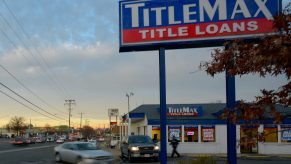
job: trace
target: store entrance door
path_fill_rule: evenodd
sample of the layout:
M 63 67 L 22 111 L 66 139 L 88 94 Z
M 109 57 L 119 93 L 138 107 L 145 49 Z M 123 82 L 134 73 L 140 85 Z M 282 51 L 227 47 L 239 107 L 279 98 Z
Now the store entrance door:
M 257 139 L 258 127 L 252 126 L 241 126 L 240 131 L 240 150 L 242 154 L 246 154 L 251 153 L 257 154 L 258 152 L 258 143 Z

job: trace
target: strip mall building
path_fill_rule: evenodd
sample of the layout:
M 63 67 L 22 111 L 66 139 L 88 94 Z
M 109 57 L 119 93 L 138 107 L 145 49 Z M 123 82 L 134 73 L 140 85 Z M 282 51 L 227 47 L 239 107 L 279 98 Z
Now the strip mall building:
M 169 142 L 174 135 L 180 142 L 178 149 L 179 153 L 204 154 L 227 154 L 227 129 L 226 122 L 218 118 L 218 116 L 225 107 L 225 103 L 212 103 L 210 104 L 172 104 L 167 105 L 167 139 L 168 141 L 167 152 L 170 153 L 172 149 Z M 256 128 L 248 126 L 240 125 L 236 125 L 237 141 L 237 153 L 279 154 L 291 154 L 291 118 L 286 119 L 279 125 L 272 124 L 272 119 L 264 120 L 264 124 Z M 131 135 L 148 135 L 159 140 L 160 140 L 160 122 L 159 105 L 141 105 L 130 112 L 129 116 L 130 118 L 130 131 Z M 250 138 L 257 143 L 249 147 L 241 143 L 247 139 L 244 128 L 251 129 L 249 132 L 253 133 L 254 138 Z M 128 135 L 128 121 L 124 120 L 121 124 L 121 139 Z M 258 142 L 256 133 L 264 133 L 264 142 Z M 291 109 L 278 106 L 279 111 L 289 111 L 291 114 Z

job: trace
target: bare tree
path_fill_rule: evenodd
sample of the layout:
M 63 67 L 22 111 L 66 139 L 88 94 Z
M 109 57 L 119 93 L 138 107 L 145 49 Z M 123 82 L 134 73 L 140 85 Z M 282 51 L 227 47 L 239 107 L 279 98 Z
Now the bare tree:
M 19 117 L 15 116 L 16 117 L 11 118 L 9 122 L 6 126 L 6 129 L 9 130 L 14 130 L 12 131 L 16 132 L 17 137 L 19 134 L 20 136 L 20 132 L 25 130 L 26 128 L 27 130 L 27 125 L 25 123 L 25 119 L 23 117 Z
M 87 138 L 91 138 L 96 136 L 96 132 L 92 127 L 88 126 L 83 126 L 82 131 L 81 129 L 82 135 L 83 137 L 87 139 Z

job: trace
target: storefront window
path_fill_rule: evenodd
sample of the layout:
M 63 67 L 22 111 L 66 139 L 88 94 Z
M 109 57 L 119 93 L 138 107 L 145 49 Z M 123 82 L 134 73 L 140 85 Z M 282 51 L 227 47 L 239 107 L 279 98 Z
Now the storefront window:
M 185 124 L 184 129 L 184 142 L 198 142 L 198 126 L 196 125 L 188 126 L 188 125 L 186 126 Z
M 156 125 L 158 126 L 152 126 L 152 137 L 153 141 L 158 142 L 160 141 L 160 126 Z
M 265 143 L 266 142 L 278 142 L 278 132 L 277 125 L 264 125 L 264 130 L 263 135 Z
M 281 141 L 284 142 L 291 142 L 291 125 L 281 125 Z
M 211 125 L 203 125 L 205 126 L 201 126 L 201 134 L 202 142 L 215 142 L 215 126 Z
M 258 126 L 256 125 L 242 125 L 240 129 L 240 145 L 241 153 L 258 153 L 258 148 L 257 144 L 258 140 Z
M 178 126 L 172 125 L 173 126 L 168 126 L 168 142 L 170 142 L 173 138 L 174 137 L 181 142 L 182 126 Z

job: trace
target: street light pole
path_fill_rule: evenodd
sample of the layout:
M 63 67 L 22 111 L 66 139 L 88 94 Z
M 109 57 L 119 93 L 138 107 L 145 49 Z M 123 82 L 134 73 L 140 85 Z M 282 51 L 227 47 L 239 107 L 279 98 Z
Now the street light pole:
M 134 93 L 130 92 L 131 93 L 126 93 L 126 97 L 128 98 L 128 137 L 131 133 L 131 120 L 129 116 L 130 108 L 130 100 L 129 102 L 130 97 L 134 95 Z

